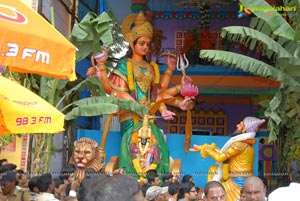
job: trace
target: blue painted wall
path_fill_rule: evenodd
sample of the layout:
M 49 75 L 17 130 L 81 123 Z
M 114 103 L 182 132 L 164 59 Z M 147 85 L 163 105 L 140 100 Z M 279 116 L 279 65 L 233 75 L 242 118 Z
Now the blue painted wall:
M 209 157 L 205 159 L 201 157 L 198 152 L 190 152 L 184 153 L 184 135 L 176 134 L 166 134 L 167 138 L 167 142 L 170 152 L 171 157 L 175 159 L 182 159 L 182 168 L 181 177 L 186 174 L 192 175 L 194 179 L 196 185 L 203 188 L 206 182 L 208 167 L 217 163 Z M 121 136 L 119 132 L 110 132 L 106 141 L 105 150 L 107 155 L 106 162 L 108 162 L 111 156 L 119 155 L 120 149 Z M 209 143 L 215 142 L 217 146 L 221 148 L 225 144 L 229 137 L 217 136 L 193 136 L 191 140 L 191 147 L 194 144 L 200 144 Z M 76 140 L 82 137 L 88 137 L 94 139 L 99 145 L 102 137 L 102 132 L 98 130 L 77 130 Z M 254 146 L 255 151 L 255 155 L 254 174 L 258 176 L 258 138 L 257 142 Z

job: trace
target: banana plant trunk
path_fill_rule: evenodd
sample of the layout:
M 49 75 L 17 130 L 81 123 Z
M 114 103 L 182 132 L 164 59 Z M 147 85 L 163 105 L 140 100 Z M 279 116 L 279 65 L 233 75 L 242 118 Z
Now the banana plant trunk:
M 35 146 L 34 161 L 34 173 L 37 174 L 43 173 L 50 172 L 50 167 L 52 151 L 51 152 L 53 134 L 45 133 L 43 134 L 38 134 L 34 135 Z M 49 92 L 48 97 L 48 101 L 51 105 L 55 105 L 55 95 L 57 88 L 58 83 L 59 79 L 53 79 L 51 83 L 52 83 L 52 86 L 50 91 Z
M 42 164 L 41 158 L 43 157 L 44 146 L 45 142 L 45 134 L 35 134 L 34 137 L 34 148 L 35 146 L 34 160 L 33 165 L 34 163 L 34 175 L 37 175 L 41 173 L 40 171 L 40 167 Z
M 51 134 L 45 134 L 44 136 L 45 144 L 43 152 L 44 150 L 44 165 L 42 168 L 42 172 L 45 173 L 50 171 L 51 157 L 52 153 L 51 148 L 53 139 L 53 135 Z M 52 86 L 48 96 L 48 101 L 51 105 L 55 105 L 55 95 L 57 88 L 57 87 L 59 80 L 57 79 L 53 79 L 52 82 Z
M 54 137 L 50 134 L 45 134 L 45 140 L 46 144 L 45 142 L 44 155 L 44 166 L 42 168 L 42 172 L 45 173 L 50 172 L 51 156 L 52 154 L 51 153 L 52 137 Z

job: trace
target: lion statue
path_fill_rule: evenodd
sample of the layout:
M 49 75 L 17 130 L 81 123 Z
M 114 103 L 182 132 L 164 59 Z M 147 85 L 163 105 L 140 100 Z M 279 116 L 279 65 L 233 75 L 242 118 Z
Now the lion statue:
M 101 172 L 104 168 L 104 163 L 101 158 L 101 153 L 99 148 L 97 142 L 89 138 L 80 138 L 80 139 L 74 142 L 74 150 L 71 157 L 69 161 L 69 164 L 73 164 L 76 168 L 75 173 L 75 178 L 76 178 L 81 182 L 85 176 L 86 170 L 88 169 L 92 169 L 96 172 Z

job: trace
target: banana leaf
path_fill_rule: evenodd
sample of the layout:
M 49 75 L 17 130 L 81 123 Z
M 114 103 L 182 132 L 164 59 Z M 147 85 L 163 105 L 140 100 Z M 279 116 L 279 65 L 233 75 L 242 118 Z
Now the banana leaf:
M 252 74 L 264 77 L 267 77 L 274 80 L 281 82 L 285 82 L 291 86 L 295 86 L 300 88 L 300 84 L 290 76 L 277 69 L 272 66 L 253 58 L 243 55 L 226 51 L 218 50 L 201 50 L 200 53 L 199 57 L 203 59 L 205 59 L 217 65 L 220 65 L 229 66 L 242 69 L 243 71 L 252 73 Z
M 289 118 L 295 118 L 293 119 L 299 118 L 296 116 L 300 115 L 300 104 L 298 100 L 300 100 L 300 93 L 291 93 L 289 96 L 289 103 L 286 109 L 286 116 Z
M 288 39 L 293 40 L 295 36 L 295 32 L 294 30 L 282 16 L 277 11 L 273 11 L 273 10 L 272 6 L 267 3 L 266 1 L 258 0 L 250 0 L 252 1 L 246 0 L 240 0 L 240 2 L 256 16 L 261 19 L 265 21 L 271 28 L 273 32 L 275 35 L 284 37 Z
M 101 13 L 98 17 L 94 12 L 88 12 L 85 16 L 80 23 L 74 25 L 69 40 L 80 50 L 76 52 L 76 60 L 77 62 L 87 57 L 91 53 L 101 52 L 100 44 L 101 42 L 107 45 L 113 44 L 112 32 L 109 23 L 111 19 L 106 12 Z
M 290 23 L 295 27 L 296 32 L 294 41 L 299 41 L 300 33 L 299 35 L 299 30 L 300 24 L 299 26 L 300 16 L 300 12 L 299 8 L 300 6 L 300 2 L 297 0 L 283 0 L 285 6 L 292 8 L 292 7 L 297 9 L 296 10 L 295 12 L 287 12 L 288 18 L 289 16 Z
M 239 42 L 243 43 L 250 47 L 251 50 L 255 49 L 258 45 L 259 44 L 263 44 L 264 49 L 265 53 L 268 57 L 269 58 L 271 58 L 274 53 L 277 57 L 291 57 L 292 55 L 284 48 L 278 43 L 267 35 L 256 30 L 251 28 L 239 26 L 228 26 L 230 27 L 226 27 L 222 28 L 222 30 L 221 37 L 224 38 L 228 39 L 232 41 Z
M 116 113 L 119 111 L 119 106 L 114 104 L 108 103 L 93 103 L 95 104 L 83 105 L 74 108 L 68 113 L 65 116 L 65 120 L 71 120 L 76 118 L 80 116 L 97 116 L 105 114 L 109 114 Z
M 76 86 L 69 90 L 65 92 L 65 96 L 69 96 L 74 92 L 81 90 L 85 90 L 83 89 L 88 88 L 92 95 L 93 94 L 95 96 L 105 96 L 106 94 L 106 93 L 103 89 L 98 77 L 89 77 L 87 78 L 76 85 Z
M 148 114 L 149 110 L 148 107 L 147 107 L 132 100 L 127 100 L 114 97 L 103 96 L 99 96 L 97 97 L 92 97 L 79 100 L 74 102 L 65 108 L 63 109 L 67 109 L 69 107 L 73 106 L 74 108 L 69 112 L 65 115 L 65 120 L 70 120 L 74 119 L 79 116 L 96 116 L 104 114 L 111 114 L 119 112 L 121 110 L 125 110 L 134 112 L 138 114 L 143 115 Z M 85 110 L 87 111 L 82 111 Z
M 279 58 L 276 60 L 276 64 L 275 64 L 278 68 L 278 69 L 296 79 L 300 77 L 300 59 L 295 57 L 289 57 L 287 58 Z

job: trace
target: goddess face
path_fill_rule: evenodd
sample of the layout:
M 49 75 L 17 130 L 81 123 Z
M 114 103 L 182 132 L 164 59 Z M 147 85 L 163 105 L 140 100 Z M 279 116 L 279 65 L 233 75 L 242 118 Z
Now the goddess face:
M 74 158 L 76 166 L 80 168 L 85 168 L 95 157 L 95 148 L 91 145 L 93 144 L 82 142 L 84 143 L 76 143 L 74 149 Z
M 133 49 L 133 53 L 136 55 L 143 56 L 147 54 L 149 50 L 151 42 L 151 38 L 142 36 L 138 38 L 135 45 L 131 44 L 131 48 Z

